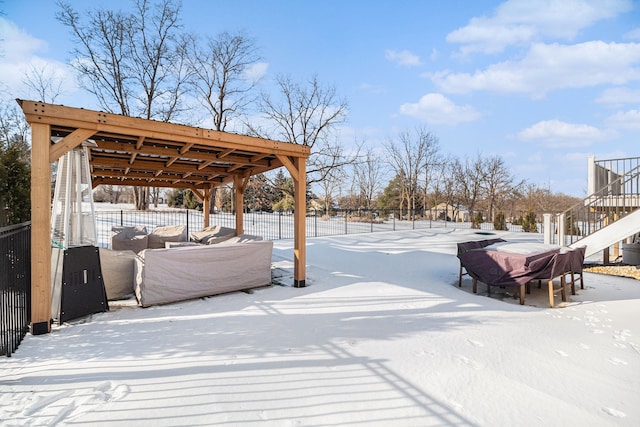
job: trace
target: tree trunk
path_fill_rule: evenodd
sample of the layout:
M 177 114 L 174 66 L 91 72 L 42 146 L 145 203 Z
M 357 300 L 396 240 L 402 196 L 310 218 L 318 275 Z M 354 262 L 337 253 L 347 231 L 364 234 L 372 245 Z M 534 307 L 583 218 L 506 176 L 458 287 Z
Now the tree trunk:
M 136 210 L 142 210 L 140 211 L 148 210 L 149 206 L 149 191 L 148 187 L 134 187 L 134 202 Z

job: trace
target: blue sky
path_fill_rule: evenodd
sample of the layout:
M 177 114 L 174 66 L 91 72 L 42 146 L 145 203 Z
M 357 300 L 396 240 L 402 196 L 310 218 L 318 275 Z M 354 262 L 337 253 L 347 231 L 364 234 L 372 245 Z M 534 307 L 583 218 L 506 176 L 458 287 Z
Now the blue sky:
M 567 194 L 584 197 L 587 185 L 587 156 L 603 159 L 640 156 L 640 2 L 628 0 L 596 0 L 422 1 L 414 0 L 392 1 L 359 0 L 287 1 L 210 1 L 183 0 L 182 16 L 184 28 L 205 36 L 242 30 L 255 39 L 262 56 L 263 85 L 266 89 L 278 73 L 301 82 L 315 75 L 323 84 L 335 86 L 338 95 L 348 102 L 350 116 L 338 135 L 346 146 L 358 140 L 377 150 L 404 130 L 424 127 L 439 138 L 442 152 L 456 157 L 501 155 L 516 177 Z M 77 107 L 97 108 L 93 101 L 77 89 L 67 66 L 72 45 L 68 30 L 54 19 L 57 8 L 53 0 L 5 0 L 0 5 L 5 14 L 0 19 L 0 86 L 3 98 L 33 98 L 21 82 L 24 71 L 32 64 L 45 64 L 65 78 L 64 93 L 55 102 Z M 69 2 L 80 12 L 95 7 L 129 10 L 130 1 L 74 0 Z

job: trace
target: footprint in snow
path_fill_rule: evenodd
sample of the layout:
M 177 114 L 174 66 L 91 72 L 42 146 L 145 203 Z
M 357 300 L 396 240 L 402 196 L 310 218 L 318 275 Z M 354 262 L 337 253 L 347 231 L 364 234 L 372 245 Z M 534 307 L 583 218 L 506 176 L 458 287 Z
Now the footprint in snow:
M 609 415 L 618 418 L 622 418 L 626 417 L 626 414 L 624 412 L 611 408 L 604 407 L 602 408 L 603 412 L 604 412 Z
M 26 416 L 31 416 L 37 413 L 41 410 L 47 407 L 53 403 L 55 403 L 67 397 L 72 395 L 74 393 L 72 390 L 68 390 L 48 396 L 36 398 L 35 402 L 30 405 L 24 409 L 22 414 Z
M 563 357 L 568 357 L 568 354 L 565 352 L 561 350 L 556 350 L 555 352 L 559 355 Z
M 615 365 L 627 365 L 627 362 L 621 359 L 616 358 L 613 358 L 609 359 L 609 362 Z
M 130 390 L 128 386 L 123 384 L 116 384 L 110 381 L 101 383 L 84 395 L 77 397 L 74 402 L 70 405 L 71 411 L 68 411 L 65 418 L 72 418 L 82 414 L 87 413 L 106 403 L 120 400 L 129 394 Z
M 56 425 L 60 422 L 71 419 L 77 416 L 91 411 L 104 403 L 120 400 L 129 394 L 129 386 L 122 384 L 117 385 L 109 381 L 100 384 L 88 391 L 81 390 L 67 391 L 59 393 L 39 399 L 23 411 L 23 415 L 31 416 L 39 412 L 54 403 L 59 408 L 48 424 L 51 425 Z
M 480 365 L 476 362 L 463 355 L 457 355 L 457 360 L 462 363 L 469 366 L 474 369 L 480 369 Z
M 469 339 L 468 338 L 468 342 L 473 345 L 477 347 L 484 347 L 484 344 L 481 342 L 475 340 Z
M 428 356 L 433 357 L 435 356 L 436 352 L 432 350 L 419 350 L 414 352 L 414 355 L 422 357 Z
M 626 330 L 619 330 L 615 331 L 613 336 L 614 340 L 623 342 L 627 340 L 627 338 L 631 336 L 631 335 L 630 331 L 625 329 Z

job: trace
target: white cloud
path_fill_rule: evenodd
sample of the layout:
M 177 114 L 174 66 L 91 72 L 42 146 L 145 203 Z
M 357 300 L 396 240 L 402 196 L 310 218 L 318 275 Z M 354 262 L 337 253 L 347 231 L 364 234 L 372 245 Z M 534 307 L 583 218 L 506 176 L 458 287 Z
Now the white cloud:
M 465 55 L 475 52 L 490 53 L 502 52 L 507 46 L 514 45 L 547 38 L 566 40 L 571 40 L 583 29 L 600 20 L 607 19 L 631 10 L 633 6 L 631 0 L 572 0 L 552 1 L 510 0 L 497 7 L 492 16 L 474 17 L 467 26 L 458 29 L 448 34 L 446 38 L 448 42 L 461 44 L 460 54 Z
M 626 33 L 624 36 L 626 39 L 639 40 L 640 40 L 640 28 L 637 28 L 633 30 Z
M 441 94 L 433 93 L 423 95 L 417 103 L 408 103 L 401 105 L 399 113 L 410 116 L 415 117 L 430 124 L 435 124 L 454 125 L 459 123 L 470 122 L 476 120 L 482 116 L 481 113 L 476 110 L 471 106 L 467 105 L 455 105 L 452 101 Z
M 17 27 L 13 22 L 0 17 L 0 72 L 2 87 L 2 91 L 6 92 L 8 98 L 28 98 L 34 95 L 23 83 L 27 71 L 40 70 L 62 82 L 61 93 L 66 95 L 76 91 L 74 72 L 69 66 L 59 61 L 47 59 L 37 54 L 47 51 L 47 43 L 30 35 Z
M 11 59 L 14 61 L 27 61 L 34 52 L 46 50 L 47 46 L 47 42 L 35 38 L 17 27 L 13 22 L 0 17 L 0 50 L 2 57 Z
M 618 112 L 612 115 L 606 119 L 607 125 L 613 128 L 617 129 L 636 130 L 640 130 L 640 110 L 630 110 L 628 111 L 624 111 Z
M 599 41 L 593 41 L 572 45 L 548 44 L 538 43 L 533 45 L 527 55 L 521 61 L 507 61 L 495 64 L 471 74 L 467 73 L 451 73 L 447 71 L 424 75 L 430 78 L 443 92 L 464 93 L 477 90 L 483 90 L 502 93 L 528 93 L 535 97 L 542 97 L 548 92 L 559 89 L 588 87 L 604 84 L 614 84 L 621 85 L 640 80 L 640 43 L 607 43 Z
M 244 74 L 247 79 L 253 82 L 257 82 L 265 76 L 268 70 L 269 64 L 265 62 L 259 62 L 254 64 L 253 64 L 245 70 Z
M 591 145 L 594 142 L 604 140 L 611 135 L 590 125 L 569 123 L 558 120 L 548 120 L 546 121 L 541 121 L 522 131 L 517 134 L 517 138 L 523 141 L 530 142 L 550 148 L 558 148 L 583 147 Z
M 606 105 L 612 107 L 619 107 L 628 104 L 640 104 L 640 89 L 637 90 L 626 87 L 617 87 L 605 90 L 595 101 L 597 103 Z
M 419 56 L 414 54 L 407 50 L 398 51 L 390 50 L 385 50 L 385 58 L 390 61 L 394 62 L 402 66 L 418 66 L 422 64 Z

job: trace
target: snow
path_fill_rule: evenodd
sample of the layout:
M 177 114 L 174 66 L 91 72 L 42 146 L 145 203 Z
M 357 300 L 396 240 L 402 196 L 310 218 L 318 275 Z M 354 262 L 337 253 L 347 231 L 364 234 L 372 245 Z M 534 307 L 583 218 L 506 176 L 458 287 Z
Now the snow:
M 468 275 L 458 289 L 458 268 L 455 243 L 480 238 L 473 230 L 438 229 L 388 232 L 307 239 L 307 288 L 292 288 L 293 241 L 274 241 L 273 273 L 283 285 L 143 309 L 130 300 L 111 305 L 111 310 L 57 327 L 49 335 L 27 336 L 13 356 L 0 361 L 0 425 L 5 426 L 118 426 L 122 425 L 185 426 L 217 425 L 304 426 L 496 426 L 527 425 L 640 426 L 640 283 L 632 279 L 584 273 L 585 288 L 554 308 L 549 308 L 545 288 L 532 287 L 523 307 L 507 291 L 494 290 L 489 298 L 482 283 L 479 295 L 472 294 Z M 515 242 L 540 240 L 539 234 L 496 232 L 496 236 Z

